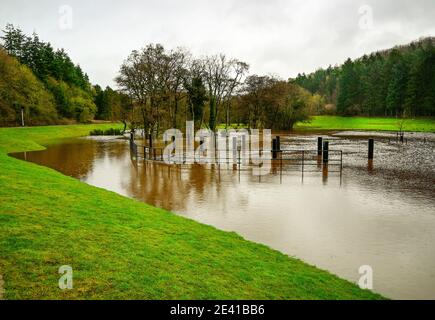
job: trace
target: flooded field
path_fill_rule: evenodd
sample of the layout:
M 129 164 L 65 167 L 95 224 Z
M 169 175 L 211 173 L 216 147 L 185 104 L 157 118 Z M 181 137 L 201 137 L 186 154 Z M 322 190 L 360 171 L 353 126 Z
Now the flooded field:
M 280 170 L 259 180 L 248 170 L 218 170 L 197 165 L 180 167 L 132 159 L 128 141 L 113 138 L 77 139 L 51 146 L 47 150 L 13 155 L 16 157 L 47 166 L 92 185 L 100 187 L 128 196 L 227 231 L 235 231 L 247 239 L 262 243 L 355 282 L 359 279 L 358 268 L 363 265 L 372 266 L 374 274 L 374 290 L 392 298 L 435 299 L 435 134 L 416 134 L 408 136 L 406 143 L 397 143 L 395 135 L 368 133 L 344 132 L 322 136 L 330 142 L 330 150 L 343 150 L 343 175 L 333 170 L 326 173 L 321 164 L 312 167 L 314 172 L 305 172 L 303 176 L 298 168 L 280 174 Z M 316 150 L 318 134 L 281 134 L 281 145 L 284 150 Z M 370 135 L 376 138 L 374 163 L 367 161 L 367 140 Z

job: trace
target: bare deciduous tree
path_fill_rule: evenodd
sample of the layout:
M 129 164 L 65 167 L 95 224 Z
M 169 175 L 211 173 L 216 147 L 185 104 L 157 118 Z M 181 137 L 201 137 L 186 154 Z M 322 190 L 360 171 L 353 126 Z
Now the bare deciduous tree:
M 229 121 L 229 102 L 233 94 L 242 82 L 242 78 L 249 71 L 249 65 L 235 59 L 229 59 L 223 54 L 210 56 L 202 60 L 202 65 L 204 81 L 208 90 L 209 102 L 209 109 L 210 113 L 209 118 L 209 126 L 211 130 L 215 130 L 222 107 L 225 107 L 227 112 L 227 126 Z
M 139 52 L 134 50 L 120 68 L 120 75 L 115 79 L 122 91 L 123 91 L 133 98 L 139 109 L 142 119 L 142 124 L 145 131 L 150 134 L 159 131 L 162 115 L 167 107 L 173 123 L 175 124 L 181 88 L 184 66 L 187 54 L 180 50 L 166 53 L 164 47 L 160 45 L 149 45 Z

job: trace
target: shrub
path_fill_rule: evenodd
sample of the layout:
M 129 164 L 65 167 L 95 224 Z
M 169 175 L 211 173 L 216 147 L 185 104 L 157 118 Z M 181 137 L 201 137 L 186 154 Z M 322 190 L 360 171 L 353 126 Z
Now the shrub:
M 90 132 L 90 135 L 93 136 L 118 136 L 122 135 L 122 133 L 120 129 L 117 129 L 111 128 L 107 130 L 96 129 Z

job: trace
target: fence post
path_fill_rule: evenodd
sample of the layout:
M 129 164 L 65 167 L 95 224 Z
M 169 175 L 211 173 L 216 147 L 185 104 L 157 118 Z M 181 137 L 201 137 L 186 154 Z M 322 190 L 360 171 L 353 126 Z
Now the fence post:
M 149 143 L 150 151 L 153 147 L 153 143 L 152 134 L 150 133 L 148 137 L 149 141 Z
M 134 155 L 137 160 L 138 157 L 138 149 L 136 144 L 133 140 L 131 143 L 131 148 Z
M 238 177 L 240 183 L 241 169 L 241 146 L 238 146 Z
M 233 171 L 236 166 L 237 169 L 237 149 L 238 145 L 237 141 L 237 137 L 233 137 L 232 140 L 232 150 L 233 156 L 232 154 L 233 166 Z
M 318 156 L 321 156 L 322 154 L 322 149 L 323 139 L 322 137 L 318 137 Z
M 340 150 L 340 186 L 342 182 L 343 163 L 343 152 L 344 151 Z
M 277 139 L 273 139 L 272 142 L 272 157 L 273 159 L 277 159 Z
M 368 158 L 369 160 L 373 160 L 374 158 L 374 139 L 369 139 L 368 150 Z
M 280 136 L 276 136 L 276 143 L 277 151 L 279 152 L 281 151 Z
M 329 142 L 327 141 L 326 140 L 323 144 L 323 161 L 324 163 L 328 163 L 329 161 Z

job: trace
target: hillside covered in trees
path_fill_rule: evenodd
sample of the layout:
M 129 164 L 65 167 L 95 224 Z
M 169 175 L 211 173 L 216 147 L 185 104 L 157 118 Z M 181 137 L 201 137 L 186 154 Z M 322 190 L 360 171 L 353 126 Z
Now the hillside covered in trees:
M 24 118 L 27 125 L 37 125 L 63 123 L 74 121 L 81 122 L 87 122 L 95 118 L 110 120 L 115 119 L 116 108 L 120 109 L 121 98 L 118 93 L 109 88 L 102 90 L 99 86 L 93 87 L 90 83 L 88 77 L 82 70 L 80 66 L 73 63 L 67 53 L 63 49 L 56 50 L 48 43 L 41 41 L 36 33 L 31 36 L 26 35 L 19 29 L 8 23 L 1 37 L 0 54 L 0 126 L 15 126 L 21 124 L 21 109 L 24 113 Z
M 331 105 L 325 110 L 330 112 L 335 105 L 337 114 L 344 115 L 386 116 L 404 117 L 435 116 L 435 37 L 422 39 L 405 46 L 399 46 L 392 49 L 366 55 L 354 61 L 348 59 L 342 66 L 330 67 L 326 69 L 320 69 L 310 75 L 300 74 L 294 81 L 311 92 L 321 95 L 325 103 Z M 326 109 L 320 109 L 320 113 Z
M 37 34 L 25 35 L 20 29 L 8 24 L 3 32 L 0 44 L 0 126 L 16 126 L 21 124 L 22 111 L 26 125 L 39 125 L 78 122 L 88 122 L 94 119 L 116 121 L 121 121 L 133 128 L 141 128 L 150 134 L 159 134 L 164 129 L 174 127 L 182 128 L 187 120 L 194 120 L 196 128 L 207 127 L 213 130 L 223 122 L 227 127 L 235 123 L 253 128 L 292 129 L 296 122 L 307 120 L 310 115 L 328 113 L 347 115 L 406 117 L 435 116 L 435 38 L 426 38 L 408 45 L 370 54 L 354 61 L 348 59 L 343 65 L 319 70 L 309 75 L 303 74 L 287 81 L 268 75 L 249 75 L 249 65 L 241 60 L 229 58 L 222 54 L 212 55 L 198 58 L 186 49 L 167 50 L 160 44 L 150 44 L 139 50 L 134 50 L 124 61 L 115 80 L 119 90 L 92 85 L 80 66 L 74 63 L 63 49 L 54 49 L 51 44 L 40 40 Z

